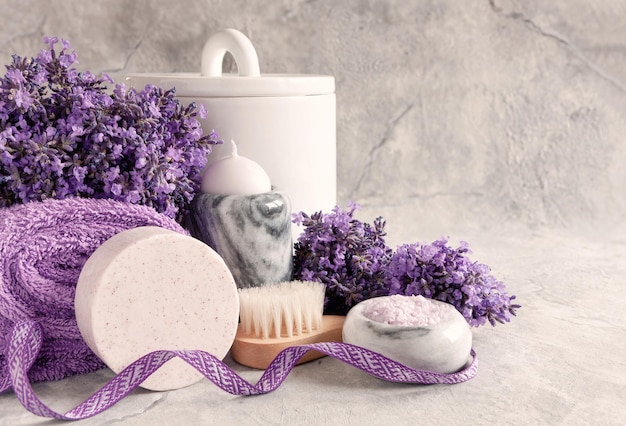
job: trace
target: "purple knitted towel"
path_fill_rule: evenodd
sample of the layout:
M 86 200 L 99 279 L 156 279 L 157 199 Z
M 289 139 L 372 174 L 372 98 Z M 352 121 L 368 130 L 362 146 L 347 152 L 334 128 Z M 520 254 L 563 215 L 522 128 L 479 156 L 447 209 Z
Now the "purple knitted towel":
M 158 226 L 180 232 L 185 232 L 176 222 L 148 207 L 109 200 L 70 198 L 62 200 L 49 200 L 42 202 L 34 202 L 0 209 L 0 383 L 7 374 L 7 355 L 10 333 L 15 323 L 22 320 L 34 320 L 41 326 L 43 333 L 43 347 L 29 373 L 30 381 L 56 380 L 69 376 L 93 371 L 103 367 L 102 361 L 93 354 L 81 337 L 75 318 L 74 307 L 75 287 L 82 267 L 90 255 L 106 240 L 124 230 L 147 225 Z

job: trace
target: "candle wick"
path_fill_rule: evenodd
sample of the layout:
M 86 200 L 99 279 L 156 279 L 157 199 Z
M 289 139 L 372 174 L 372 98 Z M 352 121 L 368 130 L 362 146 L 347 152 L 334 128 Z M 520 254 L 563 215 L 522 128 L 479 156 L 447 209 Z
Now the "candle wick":
M 231 156 L 238 156 L 238 152 L 237 147 L 234 141 L 234 140 L 231 139 Z

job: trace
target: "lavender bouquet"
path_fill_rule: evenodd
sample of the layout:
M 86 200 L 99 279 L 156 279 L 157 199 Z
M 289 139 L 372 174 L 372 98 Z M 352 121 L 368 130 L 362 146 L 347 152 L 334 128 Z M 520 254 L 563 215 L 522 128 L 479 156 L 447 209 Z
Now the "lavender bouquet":
M 64 39 L 59 52 L 54 49 L 59 39 L 45 37 L 44 41 L 50 47 L 41 51 L 36 58 L 22 58 L 15 55 L 0 83 L 0 207 L 49 198 L 59 199 L 71 196 L 111 199 L 150 206 L 163 214 L 181 221 L 202 180 L 200 174 L 213 145 L 219 143 L 215 133 L 204 136 L 197 116 L 205 118 L 206 112 L 192 104 L 185 107 L 176 100 L 174 90 L 164 90 L 150 85 L 140 92 L 117 84 L 111 93 L 106 86 L 114 82 L 105 75 L 98 77 L 88 72 L 78 72 L 74 67 L 78 56 Z
M 387 265 L 385 283 L 389 294 L 420 295 L 452 304 L 466 319 L 471 326 L 481 326 L 487 321 L 493 326 L 498 322 L 508 322 L 520 306 L 512 302 L 517 296 L 508 296 L 504 284 L 490 274 L 490 268 L 486 265 L 471 261 L 467 256 L 470 251 L 466 243 L 462 242 L 459 248 L 453 248 L 448 245 L 446 239 L 439 239 L 430 244 L 405 244 L 398 247 Z
M 520 305 L 512 303 L 515 297 L 507 295 L 504 284 L 493 277 L 488 266 L 470 260 L 467 256 L 469 250 L 465 242 L 459 248 L 451 248 L 443 238 L 430 244 L 403 244 L 394 251 L 385 245 L 384 219 L 378 217 L 373 226 L 355 219 L 353 215 L 358 206 L 353 204 L 346 212 L 337 207 L 327 214 L 319 212 L 309 216 L 302 212 L 294 215 L 293 222 L 304 226 L 304 230 L 295 245 L 294 266 L 295 279 L 319 281 L 326 284 L 325 312 L 329 314 L 345 314 L 356 303 L 372 297 L 398 294 L 409 295 L 419 295 L 453 304 L 472 326 L 509 322 Z
M 316 213 L 310 216 L 302 212 L 293 215 L 293 222 L 304 226 L 304 231 L 295 244 L 294 273 L 296 279 L 323 282 L 326 286 L 325 313 L 344 315 L 348 309 L 355 304 L 369 298 L 389 294 L 385 284 L 385 267 L 389 263 L 392 251 L 386 246 L 384 238 L 386 234 L 384 230 L 385 223 L 382 218 L 377 218 L 372 225 L 353 219 L 353 213 L 359 207 L 352 203 L 348 212 L 336 207 L 328 214 Z

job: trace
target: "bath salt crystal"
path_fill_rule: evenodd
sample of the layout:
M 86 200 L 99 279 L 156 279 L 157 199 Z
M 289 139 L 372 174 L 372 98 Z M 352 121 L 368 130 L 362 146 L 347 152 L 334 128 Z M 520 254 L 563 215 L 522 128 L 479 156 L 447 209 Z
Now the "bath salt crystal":
M 441 303 L 436 303 L 422 296 L 412 296 L 394 295 L 392 296 L 375 298 L 370 300 L 362 312 L 365 317 L 373 321 L 394 325 L 409 326 L 425 326 L 437 324 L 449 318 L 453 306 Z

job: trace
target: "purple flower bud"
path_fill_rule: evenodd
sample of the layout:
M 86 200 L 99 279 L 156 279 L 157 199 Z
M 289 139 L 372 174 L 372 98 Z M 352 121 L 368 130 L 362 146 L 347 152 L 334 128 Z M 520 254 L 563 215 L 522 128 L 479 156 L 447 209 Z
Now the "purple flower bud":
M 417 295 L 440 300 L 454 305 L 471 326 L 508 322 L 520 305 L 510 303 L 516 296 L 507 296 L 503 284 L 490 275 L 490 269 L 486 265 L 471 261 L 466 255 L 469 251 L 467 243 L 463 242 L 456 249 L 449 246 L 447 239 L 442 238 L 430 244 L 403 244 L 393 251 L 384 243 L 384 220 L 378 217 L 373 226 L 359 221 L 352 216 L 359 206 L 351 203 L 347 212 L 337 206 L 329 213 L 317 212 L 310 216 L 303 212 L 293 214 L 292 221 L 305 227 L 295 245 L 294 272 L 296 279 L 319 281 L 326 284 L 325 313 L 345 314 L 353 304 L 371 297 L 396 294 Z
M 113 83 L 108 75 L 98 77 L 87 71 L 79 72 L 73 67 L 78 57 L 67 40 L 61 40 L 61 52 L 54 51 L 59 39 L 45 36 L 44 41 L 50 47 L 41 51 L 37 57 L 28 59 L 15 55 L 4 77 L 0 79 L 0 206 L 5 207 L 13 204 L 54 197 L 59 198 L 71 196 L 110 198 L 148 205 L 169 216 L 181 221 L 200 184 L 200 175 L 212 146 L 220 142 L 215 131 L 205 136 L 196 117 L 204 114 L 203 108 L 181 105 L 174 95 L 174 91 L 148 86 L 140 92 L 117 84 L 110 94 L 106 85 Z

